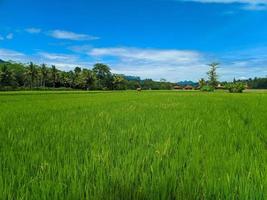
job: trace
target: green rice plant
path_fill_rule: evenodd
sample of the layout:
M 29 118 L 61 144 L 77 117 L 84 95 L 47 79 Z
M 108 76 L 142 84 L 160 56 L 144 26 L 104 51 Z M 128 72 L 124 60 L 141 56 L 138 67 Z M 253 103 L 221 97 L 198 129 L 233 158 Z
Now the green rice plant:
M 111 92 L 70 92 L 66 91 L 56 92 L 36 92 L 8 92 L 0 93 L 0 199 L 115 199 L 252 199 L 265 199 L 267 195 L 267 122 L 267 93 L 248 93 L 232 95 L 224 92 L 216 93 L 161 91 L 147 91 L 139 92 L 133 91 Z

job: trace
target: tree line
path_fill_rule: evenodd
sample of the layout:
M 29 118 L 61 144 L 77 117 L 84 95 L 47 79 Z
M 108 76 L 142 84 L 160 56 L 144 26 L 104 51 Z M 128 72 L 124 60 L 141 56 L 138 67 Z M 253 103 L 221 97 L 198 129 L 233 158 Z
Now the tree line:
M 49 66 L 45 64 L 38 65 L 33 63 L 25 64 L 13 62 L 11 61 L 7 62 L 0 60 L 0 90 L 13 90 L 28 89 L 32 90 L 39 89 L 69 89 L 92 90 L 134 90 L 138 88 L 157 90 L 168 90 L 173 88 L 177 83 L 168 82 L 164 79 L 157 81 L 150 79 L 146 79 L 142 80 L 138 77 L 112 73 L 109 66 L 101 63 L 96 63 L 92 69 L 83 68 L 79 67 L 75 67 L 74 70 L 66 71 L 59 70 L 55 65 Z M 243 87 L 245 84 L 247 88 L 256 89 L 267 89 L 267 78 L 258 78 L 243 80 L 234 80 L 231 82 L 219 82 L 218 79 L 217 69 L 220 63 L 209 63 L 210 69 L 207 73 L 208 79 L 201 78 L 198 83 L 193 83 L 192 87 L 208 91 L 213 91 L 214 89 L 218 89 L 218 84 L 222 88 L 226 89 L 230 86 Z
M 265 78 L 259 78 L 255 77 L 254 79 L 250 78 L 246 80 L 234 80 L 234 82 L 241 82 L 248 85 L 249 88 L 254 89 L 267 89 L 267 77 Z
M 95 64 L 92 69 L 83 68 L 79 67 L 75 67 L 74 70 L 66 71 L 59 70 L 55 65 L 49 66 L 45 64 L 38 65 L 33 63 L 25 64 L 13 62 L 8 62 L 0 61 L 0 89 L 3 90 L 28 89 L 69 89 L 92 90 L 123 90 L 130 89 L 134 90 L 138 88 L 147 89 L 172 89 L 174 84 L 162 79 L 161 81 L 154 81 L 151 79 L 142 80 L 138 77 L 128 76 L 120 74 L 116 74 L 112 73 L 110 67 L 107 65 L 100 63 Z
M 205 88 L 205 86 L 208 86 L 214 88 L 214 89 L 219 88 L 229 89 L 230 86 L 242 87 L 250 89 L 267 89 L 267 77 L 263 78 L 261 78 L 255 77 L 254 79 L 250 78 L 248 79 L 236 80 L 234 77 L 233 81 L 228 82 L 224 81 L 225 82 L 219 82 L 218 79 L 217 68 L 218 70 L 219 63 L 212 63 L 207 65 L 210 66 L 210 70 L 207 72 L 208 80 L 203 79 L 205 78 L 200 79 L 198 84 L 199 88 Z

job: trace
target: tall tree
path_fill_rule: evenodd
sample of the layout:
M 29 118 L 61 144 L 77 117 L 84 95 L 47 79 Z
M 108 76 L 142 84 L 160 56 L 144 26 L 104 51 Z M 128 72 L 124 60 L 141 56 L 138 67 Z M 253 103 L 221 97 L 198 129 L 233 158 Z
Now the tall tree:
M 70 86 L 70 81 L 68 76 L 68 72 L 60 72 L 59 75 L 59 79 L 60 85 L 66 87 L 70 87 L 71 85 Z
M 82 69 L 79 67 L 75 67 L 74 71 L 76 75 L 79 75 L 81 73 Z
M 51 71 L 52 77 L 53 87 L 55 88 L 56 87 L 57 75 L 57 70 L 55 65 L 52 65 Z
M 199 87 L 201 88 L 206 85 L 206 80 L 205 82 L 204 78 L 201 78 L 199 81 Z
M 93 71 L 96 75 L 96 77 L 98 81 L 98 87 L 100 88 L 104 88 L 111 89 L 112 87 L 112 75 L 110 71 L 110 69 L 107 65 L 100 63 L 98 63 L 94 65 L 93 70 Z
M 8 65 L 3 65 L 2 69 L 1 67 L 0 76 L 0 86 L 13 86 L 15 83 L 15 78 L 13 72 L 6 66 Z
M 84 88 L 88 90 L 92 88 L 94 84 L 96 78 L 94 72 L 92 70 L 84 69 L 83 68 L 82 75 L 82 79 L 84 87 Z
M 26 74 L 30 80 L 30 88 L 32 88 L 35 80 L 37 76 L 37 72 L 36 67 L 31 61 L 30 64 L 27 69 Z
M 120 90 L 126 89 L 126 80 L 120 75 L 114 74 L 113 77 L 113 83 L 112 81 L 113 85 L 113 89 Z
M 41 85 L 44 87 L 46 87 L 46 84 L 48 76 L 48 70 L 45 64 L 42 64 L 41 67 Z
M 75 87 L 78 88 L 82 87 L 82 78 L 81 74 L 82 70 L 80 67 L 75 67 L 74 71 L 75 79 Z
M 209 85 L 215 88 L 218 84 L 218 80 L 217 69 L 219 65 L 219 63 L 214 63 L 216 62 L 209 64 L 210 68 L 210 69 L 207 73 L 209 81 Z
M 73 71 L 69 71 L 68 73 L 67 71 L 67 76 L 69 84 L 71 88 L 75 88 L 75 75 Z

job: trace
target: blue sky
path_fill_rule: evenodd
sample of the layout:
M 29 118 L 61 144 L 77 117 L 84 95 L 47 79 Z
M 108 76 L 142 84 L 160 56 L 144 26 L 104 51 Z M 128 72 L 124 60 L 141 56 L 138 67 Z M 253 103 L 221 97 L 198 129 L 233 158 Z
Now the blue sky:
M 108 64 L 114 73 L 121 73 L 156 79 L 165 78 L 171 81 L 192 80 L 196 81 L 201 78 L 206 76 L 205 72 L 209 69 L 206 64 L 214 61 L 222 63 L 219 69 L 220 80 L 230 80 L 234 78 L 245 78 L 259 76 L 263 77 L 267 76 L 267 0 L 74 0 L 46 0 L 41 1 L 31 0 L 0 0 L 0 59 L 16 61 L 26 63 L 30 61 L 38 63 L 54 64 L 62 70 L 69 70 L 77 66 L 91 68 L 94 63 L 101 62 Z

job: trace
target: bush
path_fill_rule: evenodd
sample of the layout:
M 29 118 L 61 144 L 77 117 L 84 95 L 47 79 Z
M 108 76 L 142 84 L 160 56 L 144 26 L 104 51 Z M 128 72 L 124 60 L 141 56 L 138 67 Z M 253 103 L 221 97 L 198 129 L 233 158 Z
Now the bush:
M 226 87 L 229 91 L 231 93 L 242 93 L 244 91 L 245 87 L 246 86 L 242 83 L 230 83 L 232 84 L 228 84 Z
M 202 89 L 199 89 L 203 92 L 214 92 L 215 88 L 211 86 L 207 85 L 204 86 L 200 88 Z
M 8 86 L 0 86 L 0 91 L 70 91 L 75 89 L 63 87 L 56 88 L 46 87 L 32 87 L 34 88 L 24 87 Z
M 14 86 L 0 86 L 0 91 L 14 91 L 18 90 L 18 88 Z

